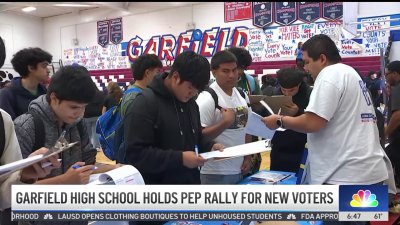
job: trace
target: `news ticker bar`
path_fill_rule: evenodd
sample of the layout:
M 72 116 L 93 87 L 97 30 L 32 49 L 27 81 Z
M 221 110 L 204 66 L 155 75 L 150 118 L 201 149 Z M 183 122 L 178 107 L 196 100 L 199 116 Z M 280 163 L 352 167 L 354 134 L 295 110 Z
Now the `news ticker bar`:
M 232 220 L 270 221 L 388 221 L 388 213 L 376 212 L 274 212 L 268 213 L 262 212 L 224 213 L 207 212 L 185 213 L 148 212 L 135 213 L 129 212 L 16 212 L 12 211 L 12 221 L 169 221 L 192 220 L 196 220 L 200 221 L 207 220 L 211 221 Z

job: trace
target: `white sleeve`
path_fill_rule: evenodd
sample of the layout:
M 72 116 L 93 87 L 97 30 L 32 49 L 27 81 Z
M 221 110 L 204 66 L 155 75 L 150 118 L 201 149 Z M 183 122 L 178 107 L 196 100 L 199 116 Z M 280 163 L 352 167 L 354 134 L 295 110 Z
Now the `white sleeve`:
M 200 114 L 200 118 L 202 127 L 206 127 L 211 125 L 215 123 L 215 112 L 216 112 L 214 99 L 212 97 L 210 93 L 206 91 L 202 91 L 204 92 L 201 92 L 196 100 L 197 105 L 198 103 Z
M 340 91 L 336 85 L 328 81 L 321 81 L 316 87 L 315 85 L 312 92 L 311 92 L 309 104 L 305 110 L 305 112 L 312 112 L 328 121 L 330 121 L 334 114 L 338 106 L 340 99 L 341 95 Z
M 1 111 L 4 123 L 5 137 L 5 147 L 3 153 L 0 157 L 0 165 L 3 165 L 17 161 L 22 159 L 22 157 L 20 149 L 14 128 L 14 125 L 11 118 L 9 114 L 5 113 L 2 109 Z M 7 177 L 0 178 L 0 209 L 8 208 L 11 204 L 11 185 L 20 183 L 20 175 L 19 177 L 20 172 L 18 171 L 13 173 Z

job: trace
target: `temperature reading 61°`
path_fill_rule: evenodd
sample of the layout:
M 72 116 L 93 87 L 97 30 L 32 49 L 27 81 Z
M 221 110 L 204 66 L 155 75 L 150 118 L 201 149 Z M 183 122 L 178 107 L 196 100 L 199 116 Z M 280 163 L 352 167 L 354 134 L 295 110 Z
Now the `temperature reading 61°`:
M 374 218 L 375 219 L 379 220 L 380 219 L 382 218 L 383 214 L 384 213 L 375 213 Z

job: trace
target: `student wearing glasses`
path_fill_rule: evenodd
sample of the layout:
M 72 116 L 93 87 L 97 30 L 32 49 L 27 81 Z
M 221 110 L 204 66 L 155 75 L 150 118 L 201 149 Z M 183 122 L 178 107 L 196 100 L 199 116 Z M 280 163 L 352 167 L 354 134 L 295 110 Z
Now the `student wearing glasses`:
M 45 51 L 39 48 L 26 48 L 17 52 L 12 58 L 11 62 L 15 71 L 19 73 L 21 77 L 15 77 L 11 82 L 11 87 L 1 89 L 0 96 L 0 107 L 8 113 L 13 120 L 17 117 L 27 112 L 29 103 L 41 95 L 46 94 L 46 88 L 42 83 L 48 80 L 50 71 L 48 66 L 51 64 L 52 59 L 52 55 Z

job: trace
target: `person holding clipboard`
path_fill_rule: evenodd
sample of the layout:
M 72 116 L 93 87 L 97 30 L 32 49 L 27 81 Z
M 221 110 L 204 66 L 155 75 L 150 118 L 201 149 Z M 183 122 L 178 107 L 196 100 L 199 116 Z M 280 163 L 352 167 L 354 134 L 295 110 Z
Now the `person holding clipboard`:
M 305 42 L 302 47 L 305 68 L 312 76 L 315 82 L 309 103 L 304 114 L 296 117 L 277 115 L 271 115 L 262 119 L 268 128 L 273 129 L 281 127 L 299 132 L 307 133 L 308 159 L 310 164 L 309 183 L 313 185 L 327 184 L 332 185 L 370 185 L 374 184 L 379 185 L 384 183 L 388 184 L 389 193 L 395 193 L 396 189 L 394 182 L 393 172 L 391 164 L 380 144 L 374 109 L 368 90 L 357 72 L 351 67 L 341 63 L 340 53 L 333 40 L 328 35 L 320 34 L 314 36 Z M 346 224 L 345 222 L 327 221 L 323 224 Z M 358 221 L 353 224 L 365 225 L 367 222 Z
M 298 172 L 300 163 L 302 157 L 307 138 L 306 134 L 297 132 L 293 130 L 287 129 L 285 131 L 275 132 L 275 133 L 272 139 L 272 147 L 270 155 L 270 170 L 293 172 Z M 309 98 L 312 90 L 312 88 L 303 81 L 303 72 L 299 70 L 291 68 L 284 68 L 277 71 L 277 77 L 280 88 L 276 89 L 274 95 L 279 95 L 292 96 L 293 103 L 289 105 L 285 105 L 279 110 L 278 115 L 283 111 L 283 115 L 296 117 L 297 116 L 302 115 L 309 102 Z

